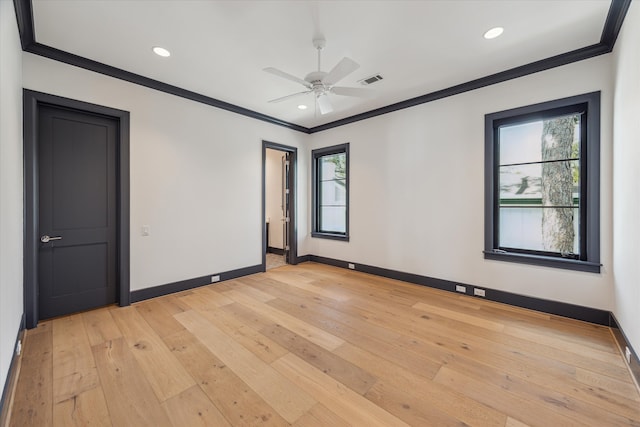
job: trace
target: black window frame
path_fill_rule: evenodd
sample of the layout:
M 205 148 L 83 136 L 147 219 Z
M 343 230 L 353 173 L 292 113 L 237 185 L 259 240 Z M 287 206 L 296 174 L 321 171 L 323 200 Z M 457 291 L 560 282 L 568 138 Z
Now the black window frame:
M 313 237 L 345 241 L 349 241 L 349 207 L 350 185 L 350 162 L 349 143 L 341 144 L 312 150 L 312 229 L 311 236 Z M 319 181 L 320 177 L 318 165 L 320 159 L 323 157 L 343 153 L 346 155 L 345 187 L 346 191 L 346 204 L 345 233 L 329 232 L 320 230 L 321 218 L 320 208 L 321 206 L 320 200 Z
M 485 239 L 484 258 L 486 259 L 597 273 L 601 272 L 600 255 L 600 104 L 601 93 L 598 91 L 498 112 L 485 115 Z M 499 190 L 497 186 L 499 182 L 498 172 L 499 164 L 499 126 L 507 124 L 517 124 L 542 119 L 549 116 L 554 116 L 564 111 L 572 111 L 577 109 L 583 111 L 580 156 L 580 215 L 583 220 L 580 224 L 580 243 L 581 247 L 579 259 L 567 258 L 534 251 L 522 250 L 505 250 L 499 247 Z

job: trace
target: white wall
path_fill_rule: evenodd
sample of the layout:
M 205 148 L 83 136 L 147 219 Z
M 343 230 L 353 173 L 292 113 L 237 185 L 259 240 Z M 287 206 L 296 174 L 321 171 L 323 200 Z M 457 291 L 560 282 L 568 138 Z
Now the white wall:
M 266 183 L 265 188 L 265 210 L 266 216 L 270 223 L 269 238 L 268 247 L 283 249 L 283 231 L 282 194 L 282 158 L 284 154 L 281 150 L 266 149 L 265 179 Z M 306 205 L 306 197 L 303 201 Z
M 312 238 L 309 247 L 312 254 L 502 290 L 509 292 L 610 310 L 612 306 L 612 233 L 611 190 L 612 186 L 611 145 L 611 87 L 610 54 L 554 69 L 312 135 L 312 148 L 350 142 L 350 242 Z M 598 90 L 602 90 L 601 217 L 601 260 L 604 265 L 601 274 L 595 274 L 487 260 L 483 259 L 484 237 L 484 114 Z
M 136 290 L 200 276 L 261 264 L 262 196 L 262 139 L 297 147 L 308 141 L 308 135 L 153 90 L 30 54 L 26 52 L 23 56 L 24 84 L 26 88 L 129 111 L 131 115 L 131 289 Z M 307 185 L 308 161 L 303 155 L 298 164 L 298 183 L 303 192 Z M 298 224 L 300 254 L 306 253 L 307 224 L 303 221 Z M 306 198 L 299 195 L 299 216 L 307 218 Z M 141 237 L 142 225 L 150 225 L 150 236 Z
M 615 82 L 613 134 L 614 158 L 614 192 L 613 196 L 614 212 L 614 252 L 615 314 L 636 352 L 640 352 L 640 184 L 640 169 L 637 164 L 640 159 L 640 53 L 639 49 L 640 33 L 640 5 L 636 2 L 632 2 L 616 45 L 613 57 Z
M 18 332 L 23 311 L 23 246 L 22 135 L 22 77 L 21 48 L 12 1 L 0 0 L 0 391 L 4 386 L 13 353 L 14 343 Z

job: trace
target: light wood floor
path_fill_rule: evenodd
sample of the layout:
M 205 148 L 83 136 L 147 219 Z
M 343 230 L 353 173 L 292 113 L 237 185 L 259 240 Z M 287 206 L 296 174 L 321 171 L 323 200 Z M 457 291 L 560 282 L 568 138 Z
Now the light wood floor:
M 294 425 L 299 426 L 547 426 L 640 426 L 640 397 L 608 328 L 313 263 L 304 263 L 143 302 L 126 308 L 111 307 L 44 322 L 36 329 L 28 331 L 10 424 L 14 426 L 65 426 L 69 425 L 162 426 Z

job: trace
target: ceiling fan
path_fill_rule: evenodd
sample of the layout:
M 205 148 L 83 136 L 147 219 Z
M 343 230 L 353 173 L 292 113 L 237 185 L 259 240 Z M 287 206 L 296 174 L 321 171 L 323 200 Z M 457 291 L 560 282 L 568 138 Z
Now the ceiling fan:
M 366 89 L 358 88 L 334 86 L 341 80 L 354 71 L 359 68 L 359 64 L 349 58 L 345 57 L 328 73 L 321 70 L 321 51 L 326 45 L 326 40 L 322 37 L 313 39 L 313 46 L 317 49 L 318 61 L 318 70 L 310 73 L 303 79 L 297 77 L 272 67 L 264 68 L 264 71 L 286 79 L 292 81 L 302 84 L 307 90 L 268 101 L 270 103 L 275 103 L 306 94 L 313 93 L 315 98 L 317 107 L 322 115 L 332 112 L 333 108 L 329 99 L 328 95 L 332 94 L 344 96 L 363 97 L 368 97 L 372 95 L 372 91 Z

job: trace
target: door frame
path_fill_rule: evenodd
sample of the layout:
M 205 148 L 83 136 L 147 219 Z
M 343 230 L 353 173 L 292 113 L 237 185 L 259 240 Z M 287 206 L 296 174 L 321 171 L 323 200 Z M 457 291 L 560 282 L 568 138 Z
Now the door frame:
M 266 223 L 265 219 L 266 215 L 266 149 L 272 149 L 289 153 L 290 157 L 290 166 L 289 181 L 290 197 L 289 201 L 290 205 L 290 220 L 288 224 L 290 240 L 289 264 L 294 265 L 298 264 L 297 247 L 297 199 L 296 194 L 297 184 L 296 180 L 297 172 L 297 148 L 263 140 L 262 143 L 262 206 L 261 215 L 262 231 L 262 271 L 266 272 Z
M 116 279 L 117 301 L 120 306 L 130 305 L 130 174 L 129 131 L 130 120 L 129 112 L 30 90 L 23 88 L 24 176 L 24 293 L 24 307 L 26 327 L 30 329 L 36 327 L 39 320 L 38 293 L 39 286 L 38 277 L 39 195 L 38 140 L 39 118 L 39 107 L 44 106 L 75 110 L 79 112 L 109 117 L 118 121 L 116 181 L 117 204 L 116 209 L 117 231 L 117 266 Z

